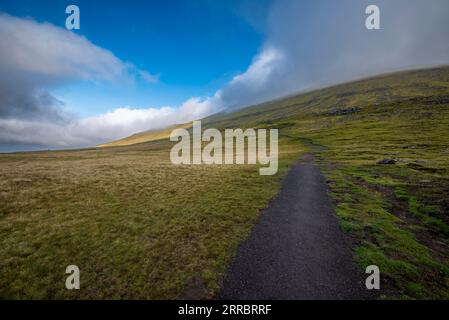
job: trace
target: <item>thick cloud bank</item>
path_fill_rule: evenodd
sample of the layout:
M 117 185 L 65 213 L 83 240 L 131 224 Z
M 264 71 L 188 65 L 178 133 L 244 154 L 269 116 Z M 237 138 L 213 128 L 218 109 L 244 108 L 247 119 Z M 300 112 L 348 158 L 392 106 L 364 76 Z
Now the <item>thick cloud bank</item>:
M 449 1 L 445 0 L 377 0 L 373 1 L 353 0 L 317 0 L 311 1 L 279 0 L 274 3 L 268 15 L 267 38 L 262 49 L 246 72 L 234 78 L 229 85 L 220 91 L 225 106 L 235 107 L 260 102 L 300 91 L 371 75 L 400 69 L 449 64 Z M 375 3 L 380 9 L 381 30 L 368 30 L 365 26 L 365 7 Z
M 84 79 L 103 80 L 112 81 L 128 75 L 127 67 L 111 53 L 94 45 L 84 38 L 49 24 L 39 24 L 31 20 L 17 18 L 0 14 L 0 117 L 7 118 L 47 119 L 52 120 L 64 118 L 63 114 L 59 114 L 61 102 L 52 96 L 47 90 L 66 81 Z
M 30 145 L 45 147 L 62 148 L 90 146 L 124 137 L 136 132 L 146 131 L 150 128 L 157 129 L 176 123 L 182 123 L 201 118 L 213 109 L 209 99 L 203 100 L 192 98 L 184 103 L 180 108 L 165 107 L 161 108 L 135 109 L 124 107 L 98 116 L 81 119 L 71 119 L 64 121 L 36 121 L 32 119 L 22 119 L 10 118 L 0 119 L 0 145 L 4 144 L 9 150 L 13 144 L 25 145 L 27 149 L 31 149 Z
M 210 99 L 191 98 L 178 108 L 171 107 L 140 109 L 125 107 L 94 117 L 80 119 L 64 111 L 64 104 L 51 94 L 50 90 L 68 83 L 80 80 L 122 82 L 133 81 L 134 77 L 139 77 L 144 81 L 151 83 L 158 82 L 158 77 L 122 61 L 106 50 L 95 45 L 84 38 L 68 31 L 50 24 L 40 23 L 30 19 L 21 19 L 0 13 L 0 144 L 4 150 L 21 148 L 17 145 L 45 147 L 75 147 L 88 146 L 123 137 L 139 131 L 163 127 L 170 124 L 184 122 L 203 117 L 211 108 Z
M 96 117 L 77 119 L 63 111 L 63 103 L 50 94 L 51 89 L 69 82 L 81 80 L 104 81 L 131 81 L 136 76 L 148 82 L 156 82 L 158 78 L 119 59 L 110 52 L 93 44 L 84 38 L 52 25 L 0 14 L 0 144 L 16 144 L 58 147 L 87 146 L 123 137 L 133 133 L 197 119 L 223 109 L 229 110 L 304 90 L 374 74 L 401 69 L 436 65 L 449 64 L 449 1 L 445 0 L 378 0 L 372 1 L 348 0 L 321 0 L 307 1 L 281 0 L 273 2 L 266 19 L 266 40 L 246 71 L 236 76 L 212 97 L 192 98 L 179 107 L 172 107 L 140 109 L 129 107 L 124 107 Z M 365 9 L 370 3 L 380 6 L 381 30 L 367 30 L 365 26 Z

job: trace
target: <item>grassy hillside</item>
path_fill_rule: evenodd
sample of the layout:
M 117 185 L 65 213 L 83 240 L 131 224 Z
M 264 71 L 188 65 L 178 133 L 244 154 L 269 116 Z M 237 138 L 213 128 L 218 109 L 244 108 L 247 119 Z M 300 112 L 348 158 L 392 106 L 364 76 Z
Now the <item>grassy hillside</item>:
M 152 130 L 140 133 L 135 134 L 125 138 L 99 145 L 97 147 L 106 147 L 127 146 L 132 145 L 140 143 L 148 142 L 165 139 L 169 138 L 171 132 L 178 128 L 187 128 L 192 125 L 188 122 L 187 124 L 175 125 L 162 130 Z
M 150 298 L 211 297 L 217 289 L 237 246 L 248 233 L 259 212 L 277 192 L 280 179 L 303 151 L 314 152 L 328 181 L 342 229 L 354 238 L 356 260 L 362 267 L 375 263 L 382 270 L 382 298 L 449 298 L 449 67 L 394 74 L 341 85 L 204 119 L 204 127 L 231 128 L 280 128 L 281 171 L 275 176 L 259 176 L 255 166 L 173 166 L 169 160 L 170 142 L 166 138 L 134 145 L 90 150 L 0 155 L 0 298 Z M 76 263 L 81 269 L 81 290 L 76 292 L 64 290 L 65 266 Z M 396 160 L 394 165 L 377 164 L 382 159 Z
M 362 267 L 372 264 L 378 265 L 384 275 L 382 296 L 389 298 L 449 298 L 449 80 L 449 67 L 436 69 L 399 73 L 341 85 L 275 102 L 246 109 L 234 114 L 223 115 L 207 119 L 211 126 L 254 126 L 280 128 L 283 136 L 298 139 L 310 151 L 317 155 L 330 187 L 342 228 L 352 236 L 357 245 L 355 258 Z M 384 159 L 395 160 L 395 165 L 382 165 L 377 162 Z

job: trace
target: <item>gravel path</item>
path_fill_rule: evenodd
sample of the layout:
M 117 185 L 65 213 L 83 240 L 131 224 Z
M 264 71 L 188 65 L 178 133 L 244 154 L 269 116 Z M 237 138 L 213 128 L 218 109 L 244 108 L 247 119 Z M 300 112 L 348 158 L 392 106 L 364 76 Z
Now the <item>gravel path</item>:
M 224 280 L 223 287 L 217 298 L 224 299 L 365 299 L 371 296 L 364 286 L 365 276 L 352 260 L 351 241 L 340 229 L 334 212 L 325 181 L 318 167 L 313 164 L 313 158 L 308 154 L 303 162 L 291 168 L 278 195 L 261 214 L 248 239 L 240 246 Z

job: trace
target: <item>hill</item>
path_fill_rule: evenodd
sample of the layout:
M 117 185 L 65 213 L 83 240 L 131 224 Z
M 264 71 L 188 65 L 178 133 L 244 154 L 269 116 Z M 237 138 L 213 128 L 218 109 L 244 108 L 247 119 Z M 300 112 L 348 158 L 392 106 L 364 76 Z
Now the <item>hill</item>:
M 170 126 L 162 130 L 152 130 L 144 132 L 134 134 L 128 137 L 114 141 L 99 145 L 97 147 L 109 147 L 124 146 L 153 141 L 158 140 L 169 138 L 171 132 L 178 128 L 187 128 L 192 125 L 188 123 L 186 124 L 176 125 Z
M 276 176 L 259 176 L 255 166 L 173 166 L 169 160 L 170 142 L 166 138 L 171 130 L 141 134 L 115 143 L 116 147 L 91 150 L 48 152 L 0 155 L 0 239 L 4 245 L 0 249 L 0 298 L 142 298 L 211 297 L 220 287 L 223 275 L 239 244 L 247 235 L 261 210 L 278 191 L 280 180 L 292 164 L 306 151 L 314 154 L 327 180 L 341 228 L 352 237 L 355 245 L 354 258 L 362 269 L 371 264 L 378 265 L 382 273 L 381 298 L 449 298 L 449 92 L 449 66 L 432 69 L 395 73 L 326 88 L 203 119 L 203 126 L 219 128 L 279 128 L 280 171 Z M 80 264 L 83 290 L 69 293 L 64 287 L 64 270 L 68 264 Z

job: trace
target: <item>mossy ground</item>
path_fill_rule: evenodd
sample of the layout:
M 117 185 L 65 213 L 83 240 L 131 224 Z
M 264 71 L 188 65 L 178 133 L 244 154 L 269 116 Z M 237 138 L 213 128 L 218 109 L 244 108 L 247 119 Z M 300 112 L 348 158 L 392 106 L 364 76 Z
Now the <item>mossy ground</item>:
M 170 143 L 165 140 L 125 147 L 72 151 L 0 155 L 0 298 L 166 298 L 189 297 L 192 291 L 200 297 L 212 297 L 239 243 L 247 236 L 260 211 L 277 192 L 281 177 L 304 149 L 315 154 L 328 182 L 342 229 L 353 237 L 355 248 L 355 259 L 363 268 L 371 264 L 379 265 L 382 275 L 381 298 L 415 298 L 424 299 L 449 298 L 449 67 L 383 76 L 320 90 L 230 113 L 204 119 L 203 127 L 234 128 L 278 128 L 280 132 L 280 172 L 275 176 L 259 176 L 257 166 L 173 166 L 169 160 Z M 81 290 L 75 292 L 64 289 L 65 266 L 76 263 L 81 269 Z M 385 158 L 397 159 L 396 165 L 378 165 L 377 161 Z
M 247 235 L 259 212 L 277 192 L 280 178 L 286 171 L 288 163 L 297 158 L 299 149 L 295 147 L 281 154 L 280 171 L 278 176 L 259 176 L 258 166 L 219 165 L 215 166 L 175 166 L 169 161 L 170 142 L 161 141 L 148 145 L 109 149 L 13 154 L 0 156 L 0 298 L 62 299 L 161 299 L 211 297 L 219 287 L 223 274 L 238 245 Z M 76 264 L 81 270 L 81 290 L 70 291 L 65 288 L 65 267 Z
M 353 237 L 355 245 L 355 259 L 363 268 L 372 264 L 378 265 L 383 275 L 381 298 L 449 299 L 449 79 L 449 67 L 392 74 L 341 85 L 246 109 L 235 115 L 224 115 L 210 119 L 212 124 L 252 126 L 278 127 L 284 136 L 299 140 L 309 151 L 315 153 L 328 182 L 342 229 Z M 394 165 L 381 165 L 376 163 L 383 159 L 393 159 L 398 162 Z

